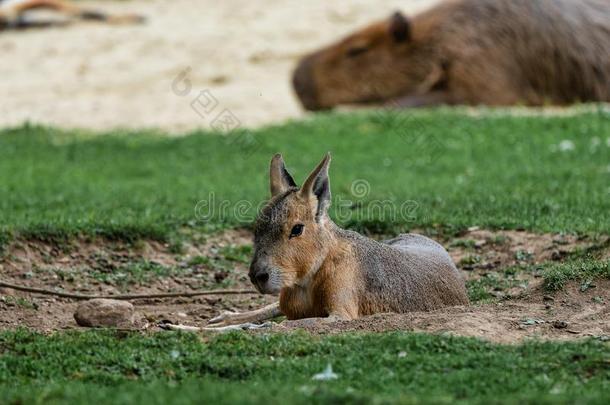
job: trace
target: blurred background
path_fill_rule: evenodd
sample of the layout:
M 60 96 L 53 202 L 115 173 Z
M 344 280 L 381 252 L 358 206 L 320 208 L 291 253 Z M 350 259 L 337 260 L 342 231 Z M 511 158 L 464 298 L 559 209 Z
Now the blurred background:
M 209 0 L 140 0 L 77 1 L 78 6 L 103 10 L 111 14 L 136 13 L 147 18 L 146 24 L 137 25 L 111 25 L 82 22 L 52 28 L 2 31 L 0 37 L 0 126 L 14 126 L 29 121 L 71 128 L 103 129 L 156 127 L 173 133 L 208 126 L 189 106 L 196 92 L 209 89 L 222 107 L 230 110 L 242 125 L 252 127 L 298 117 L 304 114 L 291 89 L 290 74 L 298 59 L 305 54 L 377 19 L 385 18 L 396 9 L 411 15 L 434 4 L 435 0 L 349 0 L 323 1 L 269 0 L 262 2 L 232 0 L 220 2 Z M 171 84 L 183 71 L 194 92 L 188 97 L 177 96 Z M 28 17 L 61 18 L 46 11 L 32 11 Z

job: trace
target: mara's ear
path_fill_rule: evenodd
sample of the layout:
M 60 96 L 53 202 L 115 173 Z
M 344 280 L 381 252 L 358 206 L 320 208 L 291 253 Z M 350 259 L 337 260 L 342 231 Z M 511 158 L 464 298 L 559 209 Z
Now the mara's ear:
M 330 183 L 328 173 L 331 157 L 329 152 L 312 172 L 305 181 L 300 191 L 300 194 L 307 199 L 314 195 L 317 199 L 318 203 L 315 215 L 317 222 L 325 214 L 330 203 L 331 194 L 330 187 Z
M 273 156 L 270 165 L 270 189 L 272 197 L 285 191 L 292 187 L 296 187 L 296 184 L 286 168 L 281 154 L 277 154 Z
M 411 26 L 409 21 L 399 10 L 391 16 L 389 29 L 391 37 L 393 38 L 395 42 L 399 43 L 408 41 L 411 37 Z

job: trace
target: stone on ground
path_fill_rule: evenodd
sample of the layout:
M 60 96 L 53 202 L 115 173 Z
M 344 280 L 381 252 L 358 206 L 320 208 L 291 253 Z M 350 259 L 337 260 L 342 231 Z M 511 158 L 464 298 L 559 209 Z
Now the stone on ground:
M 79 304 L 74 314 L 74 318 L 78 325 L 89 327 L 132 327 L 135 322 L 135 317 L 134 308 L 131 303 L 124 301 L 109 299 L 93 299 Z

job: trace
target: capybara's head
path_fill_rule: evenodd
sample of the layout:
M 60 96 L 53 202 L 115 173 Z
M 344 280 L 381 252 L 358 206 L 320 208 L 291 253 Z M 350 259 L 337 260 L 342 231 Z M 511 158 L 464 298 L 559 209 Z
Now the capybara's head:
M 262 294 L 278 294 L 282 288 L 295 286 L 301 283 L 306 283 L 308 279 L 320 266 L 329 249 L 329 242 L 332 238 L 327 211 L 330 201 L 330 187 L 328 173 L 330 158 L 329 153 L 306 179 L 302 187 L 298 188 L 285 166 L 280 154 L 273 156 L 270 167 L 270 177 L 271 199 L 261 211 L 255 225 L 254 246 L 254 254 L 249 273 L 250 280 Z
M 332 45 L 304 57 L 297 66 L 293 74 L 293 87 L 304 108 L 308 110 L 317 110 L 330 108 L 342 104 L 378 102 L 416 91 L 418 86 L 424 81 L 430 69 L 429 61 L 418 57 L 412 35 L 411 23 L 401 12 L 396 12 L 388 19 L 369 26 Z

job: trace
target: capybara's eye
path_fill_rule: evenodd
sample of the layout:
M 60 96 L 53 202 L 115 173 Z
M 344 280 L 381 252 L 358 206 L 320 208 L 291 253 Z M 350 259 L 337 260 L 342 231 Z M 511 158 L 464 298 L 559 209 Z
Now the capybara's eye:
M 295 237 L 299 236 L 302 234 L 304 225 L 302 224 L 297 224 L 293 226 L 293 227 L 290 234 L 289 239 Z
M 350 57 L 354 57 L 362 54 L 366 52 L 369 49 L 365 46 L 356 46 L 349 48 L 347 51 L 347 56 Z

